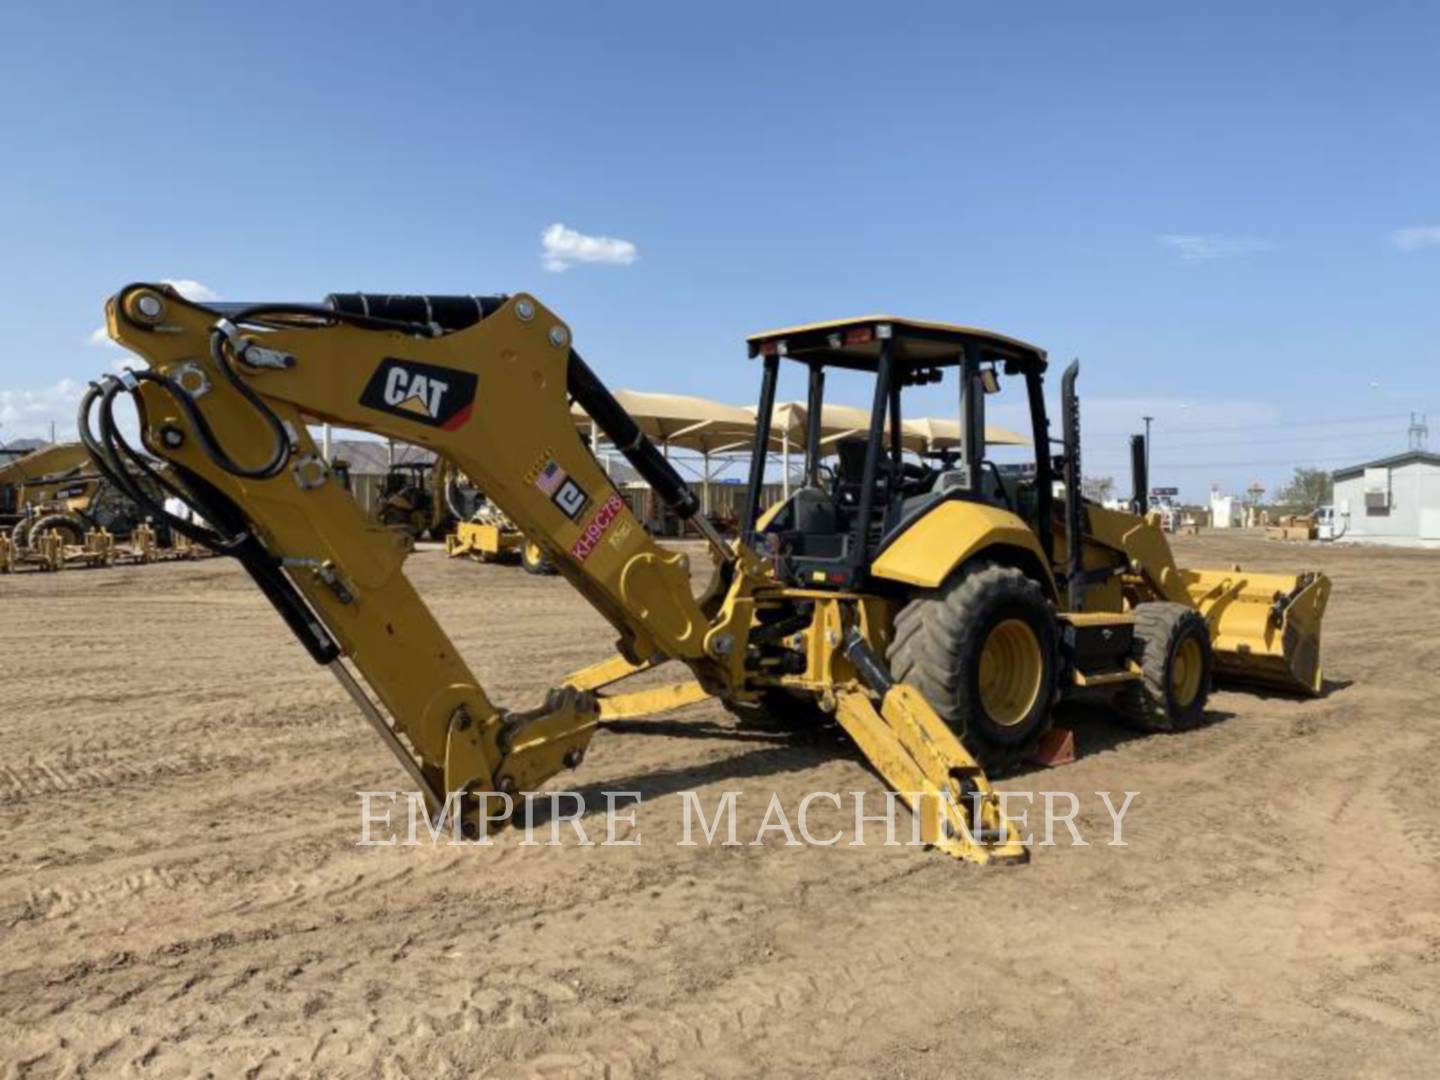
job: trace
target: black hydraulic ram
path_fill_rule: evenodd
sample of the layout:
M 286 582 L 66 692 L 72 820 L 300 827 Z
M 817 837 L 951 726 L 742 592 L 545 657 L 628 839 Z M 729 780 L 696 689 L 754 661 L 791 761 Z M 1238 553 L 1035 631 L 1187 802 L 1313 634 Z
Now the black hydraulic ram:
M 492 314 L 506 302 L 506 296 L 381 294 L 377 293 L 334 293 L 326 297 L 324 305 L 335 311 L 368 319 L 436 326 L 448 332 L 466 329 Z
M 661 499 L 679 518 L 692 523 L 722 559 L 731 560 L 732 553 L 722 537 L 701 513 L 699 501 L 678 472 L 639 428 L 634 419 L 615 398 L 578 354 L 571 349 L 568 363 L 567 386 L 570 396 L 580 405 Z

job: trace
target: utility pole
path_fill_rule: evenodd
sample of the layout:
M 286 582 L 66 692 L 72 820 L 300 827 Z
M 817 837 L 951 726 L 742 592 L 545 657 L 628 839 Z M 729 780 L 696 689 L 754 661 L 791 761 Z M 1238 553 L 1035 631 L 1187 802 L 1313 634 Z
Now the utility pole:
M 1418 416 L 1412 410 L 1410 420 L 1410 426 L 1408 432 L 1408 444 L 1410 450 L 1426 451 L 1428 447 L 1428 416 L 1423 414 Z

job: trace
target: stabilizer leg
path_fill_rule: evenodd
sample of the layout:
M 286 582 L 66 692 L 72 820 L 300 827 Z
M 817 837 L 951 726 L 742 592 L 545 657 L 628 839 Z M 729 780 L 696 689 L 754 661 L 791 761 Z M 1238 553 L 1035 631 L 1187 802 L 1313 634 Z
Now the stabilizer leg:
M 917 690 L 907 684 L 894 682 L 859 633 L 852 629 L 847 636 L 845 651 L 868 687 L 881 698 L 878 711 L 869 693 L 858 687 L 837 692 L 837 719 L 889 787 L 896 791 L 918 819 L 921 839 L 954 857 L 979 864 L 1028 862 L 1029 852 L 1012 823 L 1003 817 L 1001 806 L 980 766 Z

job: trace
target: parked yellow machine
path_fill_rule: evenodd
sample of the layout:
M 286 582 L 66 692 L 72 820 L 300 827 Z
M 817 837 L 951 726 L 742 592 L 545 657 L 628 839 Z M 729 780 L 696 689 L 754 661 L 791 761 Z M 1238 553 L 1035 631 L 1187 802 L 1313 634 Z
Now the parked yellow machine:
M 0 466 L 0 519 L 11 550 L 22 552 L 28 547 L 31 530 L 43 521 L 41 532 L 57 529 L 62 533 L 63 543 L 80 544 L 90 524 L 81 517 L 100 488 L 101 478 L 90 466 L 89 456 L 82 443 L 51 443 Z
M 1022 861 L 1029 851 L 1001 813 L 982 766 L 1004 768 L 1025 754 L 1049 725 L 1055 702 L 1074 693 L 1107 693 L 1130 722 L 1149 729 L 1180 729 L 1201 719 L 1213 673 L 1311 693 L 1320 691 L 1319 631 L 1330 583 L 1320 574 L 1284 576 L 1179 569 L 1156 522 L 1082 501 L 1076 365 L 1064 378 L 1064 453 L 1053 457 L 1043 395 L 1044 351 L 980 329 L 877 316 L 786 328 L 749 339 L 763 370 L 755 447 L 739 541 L 727 542 L 703 518 L 694 495 L 572 347 L 569 327 L 532 297 L 334 295 L 324 304 L 194 304 L 166 286 L 131 285 L 106 306 L 110 336 L 148 360 L 148 369 L 104 380 L 82 403 L 82 436 L 103 473 L 123 485 L 135 453 L 107 420 L 118 394 L 137 396 L 147 445 L 165 456 L 179 492 L 210 526 L 170 520 L 181 532 L 239 559 L 314 658 L 332 670 L 436 811 L 456 809 L 470 829 L 484 829 L 507 799 L 578 763 L 602 722 L 710 694 L 735 707 L 832 716 L 913 811 L 926 842 L 972 862 Z M 571 677 L 536 709 L 512 712 L 493 704 L 401 572 L 409 546 L 362 517 L 305 434 L 306 416 L 430 447 L 474 480 L 619 634 L 619 655 Z M 710 587 L 694 595 L 686 556 L 656 544 L 628 509 L 573 426 L 568 401 L 577 402 L 666 504 L 704 536 L 715 564 Z M 804 485 L 780 506 L 758 513 L 781 361 L 800 364 L 810 385 Z M 909 461 L 900 442 L 902 390 L 952 376 L 958 384 L 964 448 L 954 461 Z M 1005 377 L 1023 385 L 1033 427 L 1034 468 L 1017 480 L 990 461 L 984 439 L 985 402 Z M 866 372 L 875 386 L 868 432 L 827 464 L 818 432 L 827 369 Z M 667 659 L 684 663 L 694 681 L 664 690 L 606 696 L 599 691 Z M 388 720 L 344 663 L 348 657 L 382 701 Z M 197 395 L 185 375 L 199 365 L 207 392 Z
M 468 557 L 483 563 L 516 562 L 529 574 L 547 576 L 557 573 L 553 563 L 537 543 L 527 539 L 525 535 L 498 507 L 486 500 L 468 520 L 457 522 L 452 533 L 446 536 L 446 550 L 450 557 Z

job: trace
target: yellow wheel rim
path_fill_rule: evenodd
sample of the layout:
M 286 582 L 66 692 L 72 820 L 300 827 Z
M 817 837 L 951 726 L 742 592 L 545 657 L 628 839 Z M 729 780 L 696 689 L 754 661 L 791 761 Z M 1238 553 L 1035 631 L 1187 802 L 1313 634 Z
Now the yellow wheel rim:
M 978 680 L 981 703 L 988 717 L 995 723 L 1005 727 L 1013 727 L 1023 722 L 1032 710 L 1041 693 L 1044 664 L 1039 640 L 1029 624 L 1020 619 L 1012 618 L 997 624 L 987 637 L 980 658 Z
M 525 541 L 522 551 L 522 557 L 528 565 L 535 566 L 541 562 L 542 556 L 538 546 L 531 542 Z
M 1174 705 L 1182 709 L 1188 707 L 1195 699 L 1199 692 L 1203 668 L 1203 654 L 1199 641 L 1192 636 L 1184 639 L 1179 645 L 1172 660 L 1170 673 L 1171 695 Z

